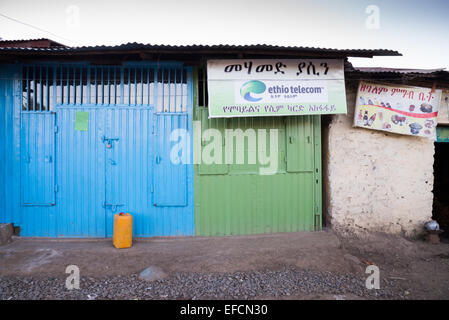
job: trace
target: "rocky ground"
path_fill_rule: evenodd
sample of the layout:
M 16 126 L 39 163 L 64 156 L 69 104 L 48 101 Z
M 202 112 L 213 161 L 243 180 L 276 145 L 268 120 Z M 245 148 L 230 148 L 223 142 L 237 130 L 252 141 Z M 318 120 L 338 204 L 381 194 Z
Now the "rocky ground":
M 154 281 L 150 283 L 139 279 L 138 275 L 116 276 L 105 278 L 84 277 L 80 280 L 80 289 L 66 290 L 65 285 L 65 278 L 5 277 L 0 278 L 0 299 L 6 300 L 15 299 L 130 299 L 134 300 L 147 299 L 254 299 L 307 297 L 309 295 L 318 295 L 327 296 L 331 299 L 363 298 L 372 299 L 403 299 L 407 293 L 400 285 L 400 280 L 383 279 L 380 290 L 368 290 L 361 279 L 350 274 L 339 275 L 328 272 L 318 272 L 289 269 L 274 271 L 264 271 L 228 273 L 221 274 L 175 273 L 168 279 Z
M 369 235 L 362 238 L 336 236 L 330 231 L 319 232 L 240 237 L 163 239 L 147 241 L 136 241 L 131 249 L 117 250 L 110 245 L 109 241 L 15 239 L 13 243 L 0 247 L 0 299 L 6 300 L 27 299 L 133 299 L 310 299 L 449 299 L 449 244 L 430 245 L 420 240 L 411 241 L 398 237 L 383 235 Z M 81 273 L 79 289 L 68 290 L 65 285 L 66 280 L 65 267 L 70 264 L 78 265 Z M 380 290 L 365 288 L 366 268 L 369 264 L 378 266 L 381 272 Z M 139 278 L 139 274 L 150 265 L 161 272 L 149 281 Z

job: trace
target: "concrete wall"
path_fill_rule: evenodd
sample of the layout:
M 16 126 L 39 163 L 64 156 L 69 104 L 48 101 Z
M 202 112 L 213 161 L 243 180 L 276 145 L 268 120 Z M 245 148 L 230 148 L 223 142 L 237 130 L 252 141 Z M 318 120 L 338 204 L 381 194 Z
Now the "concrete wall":
M 344 233 L 362 233 L 366 231 L 382 232 L 414 236 L 423 231 L 423 224 L 432 217 L 434 142 L 423 138 L 393 134 L 353 127 L 353 120 L 358 82 L 346 82 L 348 114 L 333 116 L 328 128 L 324 129 L 323 149 L 324 195 L 325 218 L 335 230 Z

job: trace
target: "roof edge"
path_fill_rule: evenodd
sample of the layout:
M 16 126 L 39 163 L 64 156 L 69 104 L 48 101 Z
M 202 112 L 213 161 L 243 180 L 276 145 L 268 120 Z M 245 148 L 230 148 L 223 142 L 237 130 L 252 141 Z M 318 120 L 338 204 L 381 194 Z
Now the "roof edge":
M 99 54 L 106 53 L 110 54 L 117 53 L 140 52 L 174 54 L 178 53 L 191 54 L 215 54 L 219 53 L 238 54 L 244 54 L 249 52 L 252 54 L 259 54 L 279 52 L 286 54 L 302 54 L 306 53 L 323 54 L 332 54 L 349 57 L 361 57 L 388 56 L 403 56 L 398 51 L 385 49 L 340 49 L 309 47 L 287 46 L 279 46 L 263 44 L 251 45 L 182 45 L 178 46 L 170 45 L 156 45 L 137 43 L 136 42 L 112 46 L 107 46 L 103 45 L 99 46 L 63 47 L 37 48 L 22 48 L 6 47 L 0 48 L 0 54 L 10 53 L 29 54 L 58 55 L 62 53 L 79 54 Z

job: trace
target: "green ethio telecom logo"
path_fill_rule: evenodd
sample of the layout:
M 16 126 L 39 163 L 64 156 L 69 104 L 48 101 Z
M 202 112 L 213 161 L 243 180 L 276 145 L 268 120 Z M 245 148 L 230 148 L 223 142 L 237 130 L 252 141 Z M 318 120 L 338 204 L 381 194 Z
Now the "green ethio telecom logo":
M 243 98 L 248 101 L 252 102 L 256 102 L 262 100 L 262 98 L 257 98 L 252 96 L 252 94 L 259 94 L 263 93 L 266 89 L 266 85 L 262 81 L 256 80 L 252 80 L 243 84 L 240 89 L 240 93 Z

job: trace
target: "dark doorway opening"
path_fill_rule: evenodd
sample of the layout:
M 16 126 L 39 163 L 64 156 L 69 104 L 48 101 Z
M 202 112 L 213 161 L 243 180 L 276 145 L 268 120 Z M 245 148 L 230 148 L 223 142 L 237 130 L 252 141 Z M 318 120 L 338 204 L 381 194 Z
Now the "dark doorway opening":
M 444 242 L 449 243 L 449 143 L 445 142 L 435 142 L 434 169 L 434 187 L 433 191 L 434 195 L 433 210 L 433 219 L 439 223 L 440 227 L 445 232 L 441 234 L 441 241 Z

